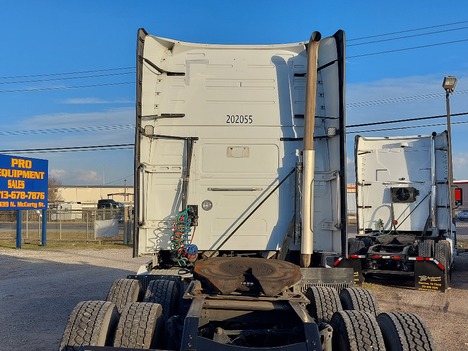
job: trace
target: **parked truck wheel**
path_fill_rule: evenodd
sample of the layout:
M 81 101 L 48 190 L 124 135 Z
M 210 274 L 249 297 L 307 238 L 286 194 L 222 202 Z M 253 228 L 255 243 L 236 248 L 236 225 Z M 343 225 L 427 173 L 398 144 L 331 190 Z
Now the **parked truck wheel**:
M 435 259 L 441 263 L 445 268 L 445 272 L 444 273 L 446 281 L 448 286 L 450 285 L 451 271 L 451 257 L 450 242 L 445 240 L 441 240 L 435 244 L 435 251 L 434 255 Z
M 331 287 L 317 286 L 308 288 L 306 292 L 306 297 L 310 300 L 310 304 L 307 307 L 310 315 L 318 322 L 322 322 L 329 323 L 334 313 L 338 311 L 342 310 L 341 304 L 337 290 Z
M 333 316 L 330 323 L 333 329 L 332 346 L 333 351 L 347 351 L 370 350 L 379 350 L 384 351 L 385 349 L 384 339 L 381 332 L 375 316 L 367 312 L 351 310 L 342 311 L 336 312 Z
M 437 260 L 448 269 L 450 268 L 451 261 L 450 242 L 449 242 L 445 240 L 441 240 L 435 244 L 435 249 L 434 256 L 436 260 Z
M 126 305 L 121 314 L 115 335 L 114 346 L 120 347 L 144 349 L 148 349 L 155 346 L 158 340 L 158 336 L 163 333 L 160 329 L 162 314 L 162 309 L 161 305 L 155 303 L 141 302 L 134 302 Z
M 162 279 L 158 279 L 156 280 L 152 280 L 148 285 L 143 301 L 157 303 L 161 305 L 163 310 L 163 320 L 166 321 L 170 318 L 169 317 L 177 313 L 179 297 L 179 291 L 178 286 L 176 282 L 172 280 Z
M 70 315 L 63 334 L 60 346 L 60 351 L 75 351 L 80 349 L 80 346 L 105 346 L 111 342 L 110 338 L 117 322 L 118 314 L 114 303 L 109 301 L 84 301 L 78 303 Z
M 119 313 L 121 313 L 127 304 L 138 301 L 139 296 L 140 292 L 140 286 L 138 280 L 134 279 L 119 279 L 114 281 L 110 289 L 106 299 L 108 301 L 114 302 Z
M 421 319 L 417 315 L 409 313 L 393 312 L 379 314 L 377 318 L 378 323 L 383 335 L 384 340 L 387 351 L 401 351 L 405 350 L 418 351 L 432 351 L 436 349 L 435 345 L 429 332 Z
M 432 240 L 423 240 L 425 241 L 421 241 L 418 245 L 418 256 L 421 257 L 433 257 L 434 247 L 434 241 Z
M 367 312 L 377 316 L 378 310 L 378 305 L 376 300 L 373 294 L 367 289 L 361 288 L 353 287 L 351 288 L 346 288 L 341 291 L 339 296 L 340 298 L 341 304 L 344 310 L 357 310 Z

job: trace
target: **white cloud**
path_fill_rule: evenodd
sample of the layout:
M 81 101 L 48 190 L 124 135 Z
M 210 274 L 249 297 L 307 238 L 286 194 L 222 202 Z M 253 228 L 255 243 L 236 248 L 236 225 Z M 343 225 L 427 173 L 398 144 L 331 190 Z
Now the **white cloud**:
M 53 169 L 49 170 L 49 177 L 57 179 L 61 181 L 65 178 L 68 172 L 64 169 Z
M 40 129 L 51 128 L 73 127 L 114 125 L 124 123 L 134 123 L 135 117 L 134 108 L 121 108 L 119 109 L 110 109 L 102 111 L 75 113 L 59 113 L 33 116 L 21 121 L 19 127 L 22 129 L 29 129 L 33 126 L 37 129 L 38 125 Z
M 100 178 L 97 172 L 93 170 L 79 170 L 71 172 L 71 177 L 75 179 L 80 183 L 85 183 L 98 184 L 100 179 Z

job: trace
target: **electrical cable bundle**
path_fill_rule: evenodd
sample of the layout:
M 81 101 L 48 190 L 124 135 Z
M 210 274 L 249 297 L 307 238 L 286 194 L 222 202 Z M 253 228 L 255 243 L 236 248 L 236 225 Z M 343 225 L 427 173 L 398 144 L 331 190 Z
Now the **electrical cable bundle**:
M 184 267 L 192 264 L 197 259 L 198 251 L 197 246 L 191 243 L 194 236 L 191 237 L 191 217 L 188 208 L 176 214 L 176 216 L 173 227 L 173 232 L 171 236 L 171 248 L 173 259 L 179 266 Z

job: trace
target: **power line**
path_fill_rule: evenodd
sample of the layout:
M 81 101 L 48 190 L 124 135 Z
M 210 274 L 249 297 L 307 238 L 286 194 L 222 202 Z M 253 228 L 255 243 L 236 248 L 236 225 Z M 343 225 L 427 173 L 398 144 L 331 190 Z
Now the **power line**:
M 108 131 L 131 129 L 135 128 L 135 124 L 123 124 L 119 125 L 93 126 L 77 127 L 57 128 L 49 129 L 27 130 L 5 131 L 0 131 L 0 136 L 15 135 L 34 135 L 49 134 L 68 133 L 85 132 Z
M 356 58 L 368 56 L 378 55 L 391 53 L 398 52 L 413 50 L 424 48 L 439 46 L 446 45 L 468 41 L 468 37 L 467 39 L 456 40 L 452 41 L 438 43 L 422 45 L 423 46 L 417 46 L 405 48 L 396 49 L 377 52 L 371 53 L 361 54 L 357 55 L 347 56 L 348 60 L 350 58 Z
M 132 175 L 128 175 L 112 181 L 104 183 L 107 184 L 105 185 L 116 183 L 120 181 L 125 180 L 129 178 L 133 179 L 134 174 L 130 174 Z
M 393 128 L 385 128 L 368 130 L 352 131 L 348 131 L 345 133 L 350 134 L 366 133 L 373 132 L 389 131 L 396 130 L 401 130 L 401 127 L 395 127 Z M 412 128 L 426 128 L 438 126 L 446 126 L 446 123 L 435 123 L 434 124 L 420 125 L 416 125 L 410 127 Z M 451 122 L 451 125 L 466 124 L 468 124 L 468 121 L 460 121 L 456 122 Z
M 81 88 L 102 87 L 107 86 L 115 86 L 120 85 L 135 84 L 134 80 L 129 82 L 105 83 L 99 84 L 84 85 L 76 86 L 68 86 L 54 87 L 34 88 L 26 89 L 4 90 L 0 90 L 0 93 L 5 93 L 26 92 L 46 91 L 55 90 L 78 89 Z
M 90 70 L 76 71 L 72 72 L 50 73 L 28 75 L 6 76 L 0 77 L 0 79 L 19 79 L 26 78 L 41 77 L 54 76 L 67 75 L 84 74 L 101 72 L 105 72 L 121 70 L 135 69 L 135 67 L 131 66 L 130 67 L 110 68 L 104 69 Z
M 370 44 L 379 43 L 398 40 L 417 37 L 435 34 L 439 34 L 441 33 L 459 30 L 467 29 L 468 27 L 460 27 L 462 28 L 457 28 L 449 29 L 441 31 L 424 33 L 417 34 L 398 37 L 386 39 L 382 39 L 376 40 L 360 43 L 348 45 L 345 46 L 349 47 L 358 46 Z
M 401 97 L 390 98 L 374 100 L 347 103 L 346 106 L 347 108 L 366 107 L 376 105 L 388 104 L 393 103 L 399 103 L 419 100 L 432 98 L 436 98 L 441 96 L 445 96 L 445 93 L 429 93 L 427 94 L 417 95 Z M 468 90 L 460 90 L 453 93 L 454 94 L 464 94 L 468 93 Z
M 81 76 L 66 77 L 56 78 L 41 79 L 31 80 L 18 81 L 6 82 L 0 82 L 0 84 L 15 84 L 34 83 L 41 82 L 60 81 L 67 80 L 80 79 L 99 78 L 113 76 L 118 76 L 122 75 L 135 74 L 135 72 L 124 72 L 120 73 L 111 73 L 95 75 Z
M 434 115 L 436 116 L 431 116 L 419 117 L 402 119 L 386 121 L 382 121 L 366 123 L 349 125 L 345 126 L 348 128 L 352 128 L 368 126 L 387 124 L 409 122 L 423 120 L 427 120 L 441 118 L 446 118 L 446 115 Z M 464 115 L 468 115 L 468 112 L 465 112 L 461 113 L 451 114 L 452 117 L 455 117 Z
M 117 144 L 101 145 L 85 146 L 63 147 L 44 148 L 26 149 L 12 149 L 0 150 L 0 153 L 37 153 L 60 152 L 92 151 L 101 150 L 111 150 L 130 149 L 134 148 L 134 144 L 133 143 L 129 144 Z
M 347 39 L 348 43 L 350 41 L 354 41 L 367 39 L 386 36 L 412 32 L 429 29 L 438 28 L 453 25 L 468 23 L 468 19 L 464 21 L 454 22 L 445 24 L 435 25 L 406 30 L 399 31 L 386 33 L 379 34 L 368 36 L 356 38 Z

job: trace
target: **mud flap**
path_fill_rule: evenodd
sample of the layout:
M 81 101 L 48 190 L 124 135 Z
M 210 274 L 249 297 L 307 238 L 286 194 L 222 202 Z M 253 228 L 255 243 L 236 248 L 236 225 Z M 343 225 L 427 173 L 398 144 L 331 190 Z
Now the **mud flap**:
M 416 261 L 414 267 L 415 288 L 421 291 L 435 291 L 444 292 L 449 288 L 448 275 L 443 268 L 439 266 L 435 260 L 426 260 L 422 261 Z
M 337 268 L 352 268 L 353 270 L 353 277 L 354 285 L 358 285 L 359 286 L 363 284 L 364 280 L 364 276 L 363 276 L 361 260 L 359 259 L 354 259 L 340 258 L 335 262 L 334 266 Z

